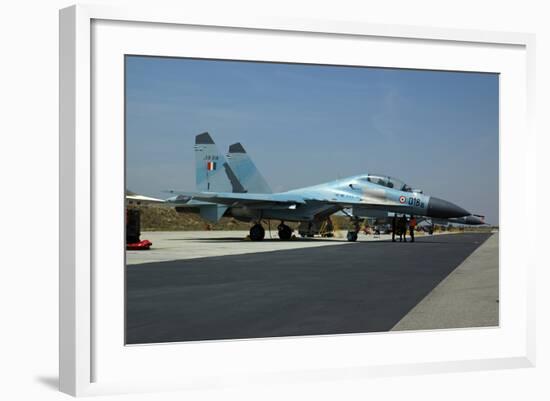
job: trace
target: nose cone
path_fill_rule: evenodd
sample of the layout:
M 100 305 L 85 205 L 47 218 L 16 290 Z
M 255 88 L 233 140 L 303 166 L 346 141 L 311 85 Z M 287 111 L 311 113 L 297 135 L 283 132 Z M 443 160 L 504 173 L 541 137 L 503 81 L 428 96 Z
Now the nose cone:
M 471 225 L 483 225 L 484 223 L 484 222 L 480 217 L 473 215 L 469 215 L 471 216 L 466 216 L 465 219 L 466 224 Z
M 471 214 L 459 206 L 452 203 L 439 198 L 434 197 L 430 197 L 428 204 L 427 210 L 427 214 L 429 217 L 442 218 L 453 218 L 467 216 Z

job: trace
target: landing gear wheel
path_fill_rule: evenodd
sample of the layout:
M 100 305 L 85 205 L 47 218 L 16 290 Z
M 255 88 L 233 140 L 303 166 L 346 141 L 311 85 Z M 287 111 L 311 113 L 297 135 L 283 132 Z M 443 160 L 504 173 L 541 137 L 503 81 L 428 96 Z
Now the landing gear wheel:
M 281 240 L 290 240 L 292 235 L 292 231 L 294 231 L 288 226 L 283 224 L 278 227 L 278 235 Z
M 353 231 L 348 231 L 347 236 L 347 240 L 351 242 L 353 242 L 357 241 L 358 237 L 358 236 L 357 232 Z
M 264 239 L 265 235 L 265 230 L 261 224 L 255 224 L 255 225 L 251 227 L 249 235 L 250 235 L 250 239 L 253 241 L 260 241 Z

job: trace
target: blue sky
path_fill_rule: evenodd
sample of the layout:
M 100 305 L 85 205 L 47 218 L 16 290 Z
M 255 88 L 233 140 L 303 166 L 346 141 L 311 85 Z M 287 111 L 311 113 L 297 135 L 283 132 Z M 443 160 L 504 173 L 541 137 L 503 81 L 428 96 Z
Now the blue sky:
M 498 225 L 498 75 L 494 74 L 245 62 L 127 56 L 126 61 L 126 126 L 127 188 L 144 195 L 166 197 L 165 189 L 195 190 L 193 142 L 196 134 L 208 131 L 224 154 L 230 144 L 241 141 L 274 191 L 282 191 L 367 172 L 394 176 L 427 193 L 454 202 L 474 213 L 484 214 L 490 223 Z

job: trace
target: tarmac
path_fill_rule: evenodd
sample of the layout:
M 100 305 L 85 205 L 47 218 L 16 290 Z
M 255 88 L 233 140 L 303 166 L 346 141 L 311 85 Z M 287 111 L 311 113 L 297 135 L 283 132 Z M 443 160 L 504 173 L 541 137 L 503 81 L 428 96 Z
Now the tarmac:
M 493 234 L 483 245 L 478 248 L 434 289 L 397 324 L 391 330 L 415 330 L 499 326 L 498 247 L 498 234 Z
M 480 233 L 451 234 L 417 237 L 415 243 L 392 243 L 387 235 L 377 238 L 361 235 L 357 243 L 349 243 L 342 238 L 328 239 L 298 239 L 294 241 L 269 240 L 261 242 L 243 240 L 245 232 L 193 232 L 143 233 L 141 237 L 152 240 L 154 251 L 127 251 L 127 289 L 126 344 L 132 344 L 313 335 L 472 327 L 498 326 L 498 234 Z
M 141 239 L 148 239 L 153 243 L 153 247 L 148 252 L 138 251 L 126 251 L 127 265 L 155 262 L 230 255 L 316 247 L 349 244 L 345 238 L 346 232 L 337 232 L 334 238 L 304 238 L 298 237 L 288 241 L 279 241 L 276 231 L 270 235 L 266 229 L 266 236 L 263 241 L 255 242 L 247 239 L 248 231 L 186 231 L 164 232 L 142 232 Z M 389 240 L 392 235 L 384 235 L 377 236 L 361 234 L 359 238 L 359 242 Z

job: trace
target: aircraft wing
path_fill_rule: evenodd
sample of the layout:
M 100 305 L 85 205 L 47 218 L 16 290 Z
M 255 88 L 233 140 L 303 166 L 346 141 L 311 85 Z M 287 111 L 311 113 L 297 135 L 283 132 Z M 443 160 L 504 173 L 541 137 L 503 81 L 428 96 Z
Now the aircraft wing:
M 173 191 L 165 191 L 175 195 L 182 195 L 194 200 L 219 204 L 230 206 L 246 206 L 254 208 L 290 208 L 302 204 L 311 203 L 322 203 L 329 204 L 346 208 L 357 206 L 366 207 L 373 209 L 392 210 L 400 210 L 405 205 L 377 196 L 369 196 L 364 194 L 360 199 L 342 199 L 323 196 L 319 194 L 314 194 L 305 195 L 288 193 L 274 194 L 212 192 L 197 192 Z
M 171 194 L 189 196 L 191 199 L 201 201 L 233 206 L 246 206 L 258 208 L 269 207 L 290 207 L 306 203 L 302 197 L 294 195 L 274 194 L 259 194 L 237 193 L 215 192 L 203 192 L 195 193 L 175 191 L 167 191 Z
M 151 197 L 149 197 L 137 194 L 126 194 L 125 196 L 127 204 L 133 204 L 137 205 L 146 204 L 162 204 L 166 203 L 165 200 Z
M 336 196 L 325 197 L 321 196 L 316 197 L 312 197 L 312 201 L 322 202 L 341 206 L 342 208 L 361 207 L 372 209 L 376 209 L 387 210 L 388 208 L 395 209 L 400 209 L 407 205 L 385 198 L 387 197 L 382 193 L 375 192 L 371 193 L 364 193 L 360 196 L 354 197 L 344 197 L 340 198 Z
M 375 200 L 356 201 L 342 200 L 330 200 L 326 201 L 327 203 L 341 206 L 342 208 L 361 207 L 372 209 L 393 211 L 397 211 L 405 206 L 405 205 L 387 200 L 385 201 L 379 199 Z

